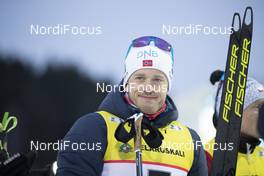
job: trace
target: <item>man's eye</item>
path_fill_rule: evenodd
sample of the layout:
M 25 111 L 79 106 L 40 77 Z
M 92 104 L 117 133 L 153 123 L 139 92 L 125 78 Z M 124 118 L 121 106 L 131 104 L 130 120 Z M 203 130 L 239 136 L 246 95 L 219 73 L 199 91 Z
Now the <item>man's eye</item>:
M 141 76 L 138 76 L 134 78 L 137 80 L 143 80 L 145 78 Z
M 162 82 L 164 80 L 157 78 L 155 78 L 154 81 L 157 82 Z

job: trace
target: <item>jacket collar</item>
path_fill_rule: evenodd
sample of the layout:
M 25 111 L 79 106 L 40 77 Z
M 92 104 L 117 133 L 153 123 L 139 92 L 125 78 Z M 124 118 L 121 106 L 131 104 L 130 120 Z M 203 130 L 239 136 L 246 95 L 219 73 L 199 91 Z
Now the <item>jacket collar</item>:
M 125 101 L 124 96 L 124 92 L 120 91 L 118 87 L 116 87 L 113 91 L 108 94 L 99 106 L 98 111 L 106 111 L 115 115 L 125 120 L 126 119 L 130 117 L 136 113 L 139 113 L 140 111 L 139 109 L 130 105 Z M 167 95 L 166 100 L 167 107 L 165 111 L 158 115 L 159 116 L 149 122 L 157 127 L 162 127 L 168 124 L 173 121 L 177 120 L 178 118 L 178 111 L 176 107 L 171 98 Z M 148 120 L 148 117 L 144 119 Z

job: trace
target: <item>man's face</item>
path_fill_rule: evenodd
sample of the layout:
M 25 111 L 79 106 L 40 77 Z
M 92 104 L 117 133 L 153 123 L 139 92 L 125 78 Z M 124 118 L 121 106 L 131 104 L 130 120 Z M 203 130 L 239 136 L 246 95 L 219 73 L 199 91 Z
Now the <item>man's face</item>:
M 260 106 L 264 104 L 264 98 L 256 101 L 250 105 L 243 111 L 243 115 L 241 127 L 241 134 L 244 135 L 253 137 L 258 138 L 260 137 L 258 130 L 259 111 Z
M 168 89 L 168 81 L 164 73 L 158 70 L 149 68 L 147 69 L 141 69 L 132 74 L 128 81 L 128 83 L 126 87 L 126 89 L 130 98 L 137 107 L 144 113 L 149 114 L 153 114 L 159 111 L 165 101 Z

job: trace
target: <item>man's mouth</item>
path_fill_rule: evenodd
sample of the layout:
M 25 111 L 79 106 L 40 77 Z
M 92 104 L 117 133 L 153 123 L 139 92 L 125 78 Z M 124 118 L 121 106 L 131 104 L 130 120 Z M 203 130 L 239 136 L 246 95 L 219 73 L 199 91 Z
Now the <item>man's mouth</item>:
M 149 100 L 156 99 L 157 97 L 158 96 L 153 96 L 143 95 L 139 95 L 140 98 L 148 99 Z

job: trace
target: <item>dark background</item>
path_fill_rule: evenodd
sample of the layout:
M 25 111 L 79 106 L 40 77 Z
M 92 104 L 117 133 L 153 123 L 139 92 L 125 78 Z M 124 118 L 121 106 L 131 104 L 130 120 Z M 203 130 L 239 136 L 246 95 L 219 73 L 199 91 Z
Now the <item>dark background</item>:
M 30 151 L 30 141 L 49 142 L 55 142 L 63 138 L 66 133 L 77 119 L 84 114 L 95 111 L 106 94 L 100 93 L 96 93 L 96 81 L 80 74 L 74 66 L 69 66 L 49 65 L 45 71 L 38 75 L 31 66 L 21 62 L 22 58 L 18 58 L 15 56 L 6 56 L 0 55 L 0 119 L 2 119 L 4 112 L 9 112 L 9 115 L 16 116 L 18 119 L 18 126 L 8 134 L 8 149 L 10 154 L 21 152 L 25 153 Z M 55 161 L 57 153 L 56 151 L 38 151 L 38 157 L 35 163 L 34 167 L 40 168 Z

